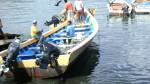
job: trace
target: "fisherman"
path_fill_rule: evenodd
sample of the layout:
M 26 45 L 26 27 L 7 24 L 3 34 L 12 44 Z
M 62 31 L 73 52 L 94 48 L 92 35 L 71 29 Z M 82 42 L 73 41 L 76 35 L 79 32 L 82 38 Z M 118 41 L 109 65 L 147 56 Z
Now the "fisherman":
M 70 20 L 68 23 L 68 25 L 66 30 L 68 39 L 68 44 L 70 44 L 72 40 L 72 36 L 73 38 L 75 34 L 74 26 L 73 28 L 72 23 Z
M 74 6 L 75 4 L 75 11 L 77 20 L 81 21 L 81 19 L 84 14 L 84 6 L 81 0 L 76 0 Z
M 65 1 L 65 3 L 64 10 L 59 14 L 64 15 L 66 16 L 68 20 L 71 20 L 73 16 L 73 6 L 71 2 L 69 1 Z
M 38 21 L 34 20 L 31 27 L 31 37 L 33 38 L 40 39 L 39 34 L 41 34 L 39 30 L 38 32 L 37 23 L 37 22 Z

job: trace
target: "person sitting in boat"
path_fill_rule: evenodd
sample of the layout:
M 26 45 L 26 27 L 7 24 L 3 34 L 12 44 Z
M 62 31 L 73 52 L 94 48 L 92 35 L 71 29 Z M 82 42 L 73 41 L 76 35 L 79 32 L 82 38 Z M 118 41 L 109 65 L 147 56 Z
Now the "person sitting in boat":
M 64 15 L 65 15 L 69 21 L 70 20 L 71 20 L 73 16 L 73 6 L 71 2 L 66 0 L 65 2 L 65 6 L 64 10 L 59 14 Z
M 81 0 L 76 0 L 74 6 L 75 6 L 75 10 L 76 16 L 74 16 L 78 19 L 77 20 L 81 21 L 82 18 L 83 20 L 84 10 L 84 6 Z
M 32 25 L 31 28 L 31 37 L 33 38 L 40 39 L 40 35 L 41 33 L 42 32 L 38 31 L 37 25 L 37 22 L 38 21 L 34 20 Z

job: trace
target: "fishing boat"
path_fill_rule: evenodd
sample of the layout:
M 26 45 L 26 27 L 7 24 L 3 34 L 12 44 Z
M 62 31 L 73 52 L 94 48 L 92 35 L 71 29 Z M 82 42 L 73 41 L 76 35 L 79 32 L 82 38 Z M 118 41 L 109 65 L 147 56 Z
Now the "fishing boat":
M 133 0 L 132 2 L 133 8 L 135 12 L 135 13 L 140 14 L 149 14 L 150 12 L 150 0 Z
M 132 10 L 132 6 L 124 0 L 113 0 L 109 1 L 109 3 L 107 4 L 108 10 L 108 12 L 110 16 L 115 15 L 120 16 L 125 15 L 129 16 L 131 14 Z
M 2 36 L 1 34 L 0 37 L 0 51 L 7 49 L 9 44 L 13 41 L 14 38 L 20 36 L 19 34 L 12 34 L 6 33 Z
M 87 47 L 95 36 L 98 31 L 98 24 L 96 20 L 92 14 L 87 10 L 85 9 L 86 16 L 84 20 L 80 23 L 73 24 L 69 19 L 69 21 L 67 20 L 57 25 L 57 27 L 52 28 L 48 31 L 44 33 L 42 33 L 41 37 L 38 39 L 33 38 L 21 43 L 17 40 L 18 41 L 15 41 L 17 46 L 15 47 L 16 51 L 13 51 L 17 53 L 14 53 L 10 52 L 11 49 L 7 48 L 9 49 L 0 52 L 0 64 L 1 62 L 0 70 L 4 77 L 7 78 L 12 78 L 16 77 L 21 78 L 25 76 L 35 78 L 50 78 L 57 77 L 64 74 L 65 72 L 71 64 L 75 62 L 77 59 L 80 53 L 82 53 Z M 68 33 L 73 34 L 70 36 L 68 36 Z M 69 27 L 71 27 L 71 33 L 69 28 Z

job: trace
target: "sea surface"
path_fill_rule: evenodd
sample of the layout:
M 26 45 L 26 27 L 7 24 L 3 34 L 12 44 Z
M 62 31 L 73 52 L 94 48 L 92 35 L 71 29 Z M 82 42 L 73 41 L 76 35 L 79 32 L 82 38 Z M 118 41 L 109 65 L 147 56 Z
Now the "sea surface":
M 136 15 L 133 17 L 124 18 L 122 17 L 109 17 L 107 9 L 107 0 L 82 0 L 86 8 L 96 8 L 96 13 L 95 17 L 99 25 L 99 31 L 94 39 L 87 49 L 81 54 L 79 59 L 70 68 L 65 75 L 59 78 L 42 80 L 40 79 L 33 79 L 32 81 L 22 82 L 18 84 L 24 84 L 22 83 L 29 84 L 150 84 L 150 15 Z M 3 31 L 7 33 L 17 33 L 22 35 L 22 39 L 26 39 L 30 38 L 30 27 L 33 20 L 38 20 L 38 29 L 44 29 L 45 32 L 50 29 L 44 25 L 44 22 L 51 19 L 51 16 L 58 14 L 63 9 L 64 3 L 63 1 L 58 7 L 54 6 L 57 0 L 0 0 L 0 17 L 3 22 Z M 13 84 L 18 83 L 18 81 L 6 80 L 0 77 L 0 84 Z

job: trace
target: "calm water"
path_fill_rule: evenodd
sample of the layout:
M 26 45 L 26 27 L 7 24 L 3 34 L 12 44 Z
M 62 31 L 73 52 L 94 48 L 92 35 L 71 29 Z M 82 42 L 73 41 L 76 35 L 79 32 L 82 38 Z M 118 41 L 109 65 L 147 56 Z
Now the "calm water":
M 81 54 L 82 58 L 79 58 L 77 61 L 64 76 L 64 80 L 61 80 L 62 78 L 42 80 L 32 79 L 34 80 L 27 83 L 28 84 L 150 84 L 150 42 L 150 15 L 137 15 L 134 17 L 125 18 L 119 17 L 107 17 L 107 6 L 106 8 L 107 0 L 83 0 L 85 6 L 89 8 L 91 7 L 97 9 L 96 18 L 99 24 L 100 31 L 85 52 Z M 53 6 L 57 0 L 0 0 L 0 18 L 2 18 L 4 26 L 4 32 L 23 34 L 25 39 L 30 37 L 30 27 L 33 20 L 36 19 L 38 22 L 39 29 L 44 29 L 45 32 L 49 29 L 43 25 L 44 21 L 49 19 L 53 15 L 58 13 L 63 7 L 64 3 L 63 3 L 58 7 Z M 17 83 L 14 81 L 7 81 L 3 79 L 0 79 L 0 84 L 8 84 Z

